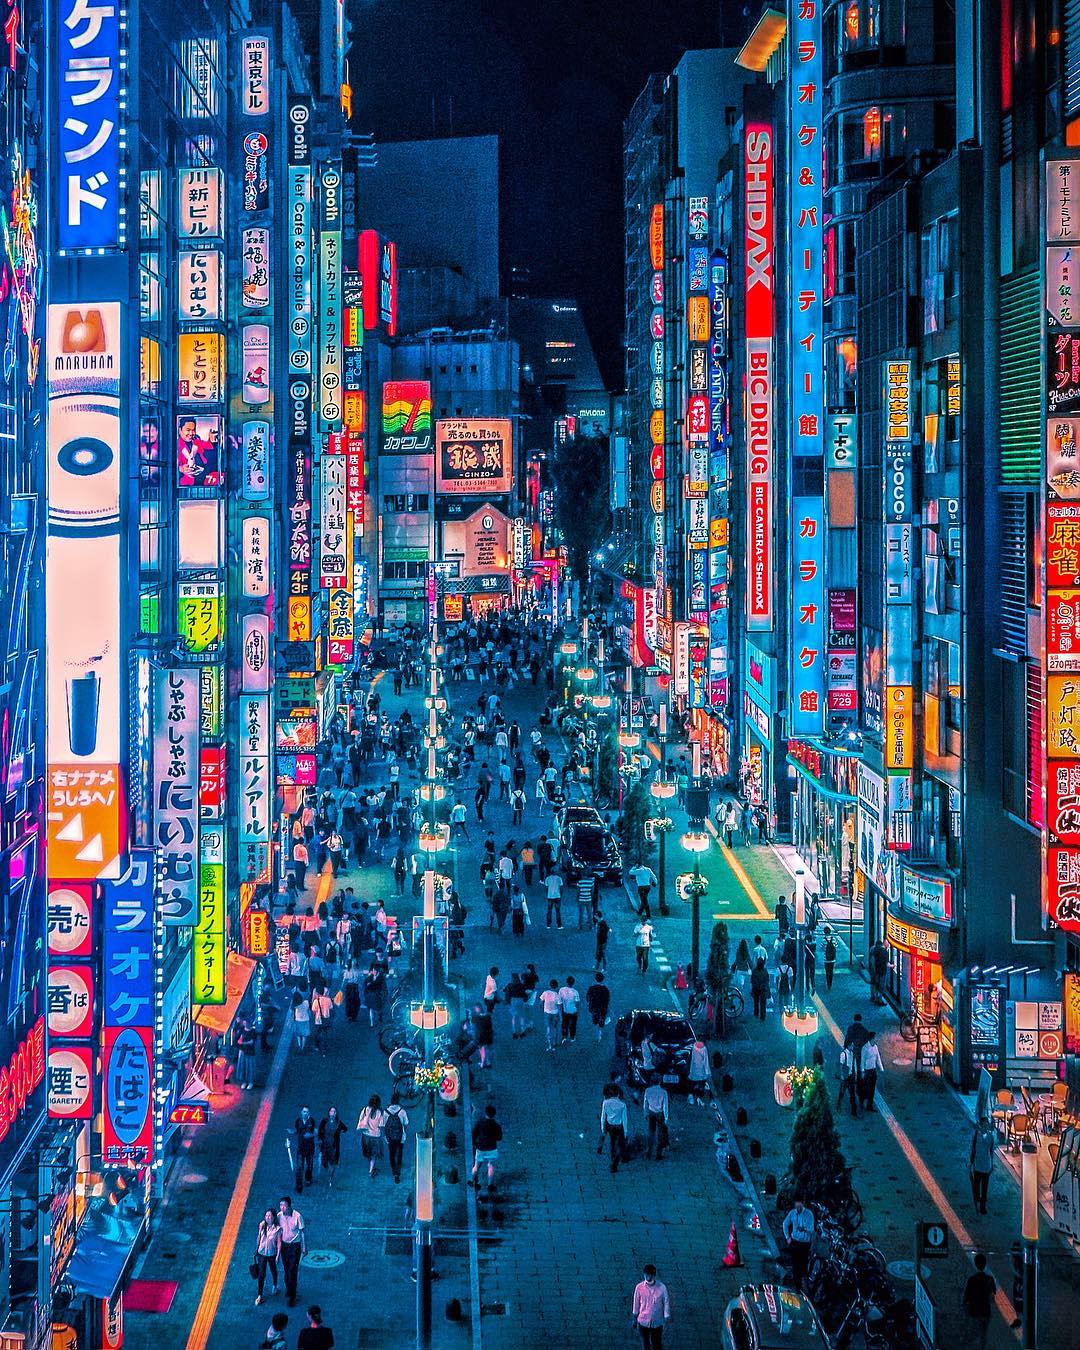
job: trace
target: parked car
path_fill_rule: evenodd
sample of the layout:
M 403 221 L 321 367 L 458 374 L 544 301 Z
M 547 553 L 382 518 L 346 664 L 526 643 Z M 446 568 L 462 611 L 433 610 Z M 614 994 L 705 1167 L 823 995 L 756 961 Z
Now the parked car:
M 674 1011 L 636 1009 L 624 1014 L 615 1025 L 615 1053 L 625 1072 L 628 1082 L 637 1087 L 645 1087 L 651 1074 L 658 1074 L 662 1084 L 670 1090 L 684 1091 L 688 1090 L 691 1050 L 698 1036 L 687 1019 Z
M 594 807 L 581 801 L 574 801 L 568 803 L 555 814 L 555 822 L 556 830 L 560 839 L 565 839 L 573 826 L 579 824 L 593 824 L 601 827 L 603 823 L 601 815 Z
M 623 876 L 622 859 L 618 844 L 612 832 L 601 823 L 588 821 L 570 825 L 565 837 L 563 857 L 563 870 L 568 881 L 575 882 L 583 875 L 594 875 L 601 884 L 605 882 L 620 886 Z
M 724 1314 L 722 1337 L 722 1350 L 830 1350 L 831 1345 L 813 1305 L 804 1294 L 793 1288 L 772 1284 L 743 1285 L 736 1297 L 729 1302 Z

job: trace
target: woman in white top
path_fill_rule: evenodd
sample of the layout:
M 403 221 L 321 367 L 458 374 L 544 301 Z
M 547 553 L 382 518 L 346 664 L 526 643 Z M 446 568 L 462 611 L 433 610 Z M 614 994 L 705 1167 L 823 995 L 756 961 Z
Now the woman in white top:
M 276 1295 L 278 1291 L 278 1260 L 280 1253 L 282 1233 L 275 1210 L 267 1209 L 259 1226 L 256 1243 L 255 1260 L 257 1267 L 258 1290 L 255 1304 L 260 1305 L 263 1300 L 264 1286 L 268 1267 L 273 1281 L 272 1293 Z
M 356 1130 L 361 1134 L 361 1146 L 363 1157 L 369 1161 L 369 1175 L 375 1175 L 377 1161 L 383 1156 L 383 1135 L 387 1118 L 387 1113 L 381 1109 L 381 1098 L 377 1094 L 370 1097 L 368 1105 L 361 1111 Z
M 294 1026 L 297 1048 L 300 1053 L 304 1051 L 310 1034 L 311 1024 L 311 1016 L 310 1007 L 306 999 L 301 993 L 297 992 L 293 996 L 292 1008 L 294 1020 Z

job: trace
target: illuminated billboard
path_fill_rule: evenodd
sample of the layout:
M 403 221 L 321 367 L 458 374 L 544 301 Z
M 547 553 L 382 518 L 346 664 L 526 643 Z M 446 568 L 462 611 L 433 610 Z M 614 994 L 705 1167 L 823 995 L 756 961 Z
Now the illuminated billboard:
M 513 480 L 513 455 L 512 424 L 509 419 L 468 418 L 436 422 L 436 493 L 459 495 L 509 493 Z
M 774 623 L 773 545 L 775 432 L 774 421 L 774 354 L 775 332 L 774 299 L 775 266 L 774 139 L 771 124 L 748 123 L 744 137 L 744 197 L 747 484 L 747 627 L 752 631 L 772 630 Z
M 57 80 L 57 239 L 61 251 L 97 251 L 122 247 L 124 239 L 125 158 L 122 141 L 126 76 L 124 7 L 86 4 L 84 0 L 61 0 L 56 9 L 55 48 L 58 71 Z M 16 44 L 21 42 L 19 31 L 20 7 L 9 6 L 5 34 L 10 44 L 12 71 Z
M 427 381 L 394 381 L 384 383 L 382 399 L 382 445 L 384 453 L 428 454 L 433 446 L 431 384 Z
M 166 926 L 193 926 L 197 918 L 198 806 L 200 722 L 200 689 L 198 672 L 193 669 L 176 670 L 156 669 L 153 679 L 154 840 L 158 872 L 156 889 L 159 911 Z
M 176 419 L 177 431 L 176 460 L 177 485 L 181 487 L 218 487 L 223 483 L 222 420 L 219 414 L 198 414 L 180 414 Z
M 120 430 L 122 359 L 121 305 L 115 303 L 49 305 L 47 338 L 48 516 L 46 563 L 46 603 L 49 620 L 47 710 L 49 779 L 47 815 L 50 873 L 57 878 L 84 880 L 118 875 L 123 801 L 119 769 L 123 736 L 123 674 L 128 656 L 121 650 L 121 579 L 120 510 L 123 475 Z
M 224 396 L 224 335 L 214 332 L 183 332 L 177 335 L 178 371 L 177 402 L 189 404 L 220 403 Z

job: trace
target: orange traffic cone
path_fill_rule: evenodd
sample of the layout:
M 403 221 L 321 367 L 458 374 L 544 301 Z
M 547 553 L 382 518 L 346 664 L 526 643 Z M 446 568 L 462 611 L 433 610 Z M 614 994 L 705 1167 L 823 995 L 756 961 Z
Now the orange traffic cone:
M 674 986 L 676 990 L 687 990 L 688 984 L 684 966 L 680 963 L 677 968 Z
M 723 1266 L 727 1268 L 743 1266 L 740 1253 L 735 1220 L 732 1219 L 726 1251 L 722 1259 Z

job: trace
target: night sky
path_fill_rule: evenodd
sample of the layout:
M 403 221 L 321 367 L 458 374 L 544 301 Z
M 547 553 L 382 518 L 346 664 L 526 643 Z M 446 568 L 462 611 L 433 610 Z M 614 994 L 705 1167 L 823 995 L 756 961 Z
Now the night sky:
M 350 71 L 355 96 L 354 129 L 374 131 L 379 140 L 494 133 L 500 136 L 503 190 L 501 262 L 505 289 L 512 265 L 530 269 L 534 291 L 578 297 L 608 387 L 621 387 L 623 310 L 622 121 L 650 72 L 669 72 L 686 48 L 718 45 L 720 0 L 434 0 L 347 0 L 355 34 Z

